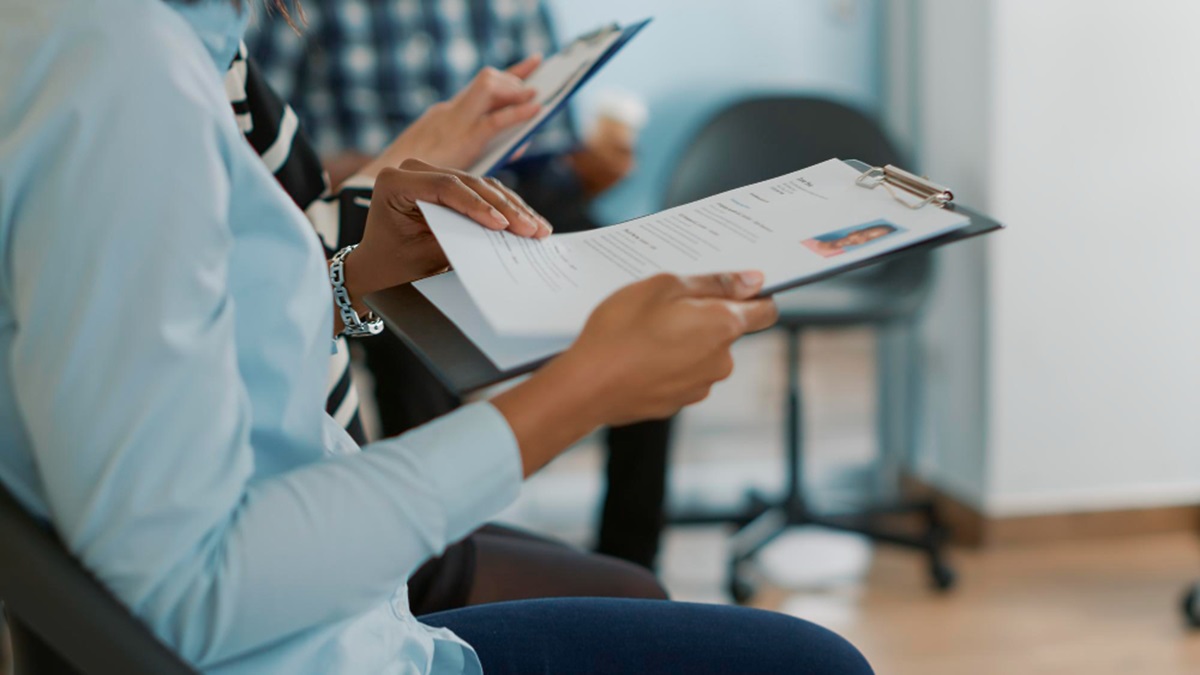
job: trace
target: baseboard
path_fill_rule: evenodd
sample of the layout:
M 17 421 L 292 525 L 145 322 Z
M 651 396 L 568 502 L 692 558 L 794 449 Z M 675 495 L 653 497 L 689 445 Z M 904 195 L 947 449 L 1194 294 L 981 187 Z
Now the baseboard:
M 954 543 L 973 548 L 982 548 L 1043 543 L 1057 541 L 1117 537 L 1155 533 L 1180 532 L 1200 532 L 1200 505 L 1169 506 L 1005 517 L 988 516 L 972 505 L 909 474 L 903 478 L 905 491 L 915 497 L 930 499 L 936 504 L 940 514 L 951 530 Z

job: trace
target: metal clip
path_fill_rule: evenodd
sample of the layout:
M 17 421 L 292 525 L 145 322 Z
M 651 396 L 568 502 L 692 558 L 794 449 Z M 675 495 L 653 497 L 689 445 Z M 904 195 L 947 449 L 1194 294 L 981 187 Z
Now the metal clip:
M 575 41 L 583 43 L 590 42 L 606 37 L 611 34 L 622 30 L 620 24 L 614 22 L 602 26 L 592 31 L 578 37 Z
M 873 189 L 882 185 L 894 199 L 910 209 L 917 210 L 931 204 L 941 208 L 953 200 L 953 193 L 945 187 L 892 165 L 888 165 L 882 168 L 876 167 L 861 174 L 856 181 L 857 185 L 869 189 Z

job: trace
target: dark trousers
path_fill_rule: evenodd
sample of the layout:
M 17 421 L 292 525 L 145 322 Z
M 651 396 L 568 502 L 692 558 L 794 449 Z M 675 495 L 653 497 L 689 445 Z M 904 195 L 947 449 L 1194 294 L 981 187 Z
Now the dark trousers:
M 596 551 L 652 568 L 657 557 L 663 525 L 668 453 L 672 420 L 668 419 L 641 423 L 609 430 L 606 437 L 609 454 L 606 493 Z M 375 396 L 384 435 L 391 438 L 457 408 L 462 402 L 449 392 L 399 339 L 386 332 L 361 342 L 367 354 L 367 365 L 375 379 Z
M 646 600 L 584 599 L 579 598 L 518 601 L 473 607 L 421 617 L 422 623 L 451 629 L 475 648 L 487 675 L 566 674 L 576 675 L 636 673 L 642 675 L 686 673 L 690 675 L 788 674 L 803 675 L 869 675 L 872 671 L 864 657 L 847 641 L 823 628 L 786 615 L 746 608 Z
M 489 524 L 447 548 L 442 555 L 425 563 L 409 579 L 408 592 L 411 609 L 417 616 L 490 603 L 556 597 L 605 597 L 667 600 L 668 595 L 651 571 L 627 561 L 578 549 L 556 540 L 513 528 Z

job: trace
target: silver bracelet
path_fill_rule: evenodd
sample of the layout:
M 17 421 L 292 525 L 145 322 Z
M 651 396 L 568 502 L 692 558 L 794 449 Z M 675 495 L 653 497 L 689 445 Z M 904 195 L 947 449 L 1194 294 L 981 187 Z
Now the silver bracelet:
M 354 309 L 349 293 L 345 286 L 344 262 L 347 255 L 355 249 L 358 245 L 352 245 L 339 251 L 332 259 L 329 266 L 329 274 L 336 306 L 343 321 L 344 327 L 341 335 L 347 337 L 359 337 L 376 335 L 382 332 L 384 325 L 383 321 L 372 312 L 368 312 L 365 318 L 360 317 Z

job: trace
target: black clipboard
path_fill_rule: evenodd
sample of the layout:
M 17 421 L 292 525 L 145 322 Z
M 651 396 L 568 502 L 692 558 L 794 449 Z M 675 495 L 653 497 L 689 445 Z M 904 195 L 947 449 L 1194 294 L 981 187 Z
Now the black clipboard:
M 364 301 L 385 321 L 388 328 L 404 342 L 448 390 L 459 397 L 531 372 L 545 363 L 550 357 L 508 370 L 501 370 L 448 318 L 410 283 L 369 295 Z M 763 291 L 768 295 L 817 282 L 863 268 L 895 260 L 915 253 L 927 251 L 1004 229 L 1002 224 L 972 209 L 953 203 L 953 195 L 948 189 L 893 167 L 875 168 L 855 160 L 845 162 L 862 173 L 858 183 L 864 187 L 886 189 L 913 208 L 941 208 L 967 216 L 970 222 L 957 230 L 836 269 L 818 273 Z

